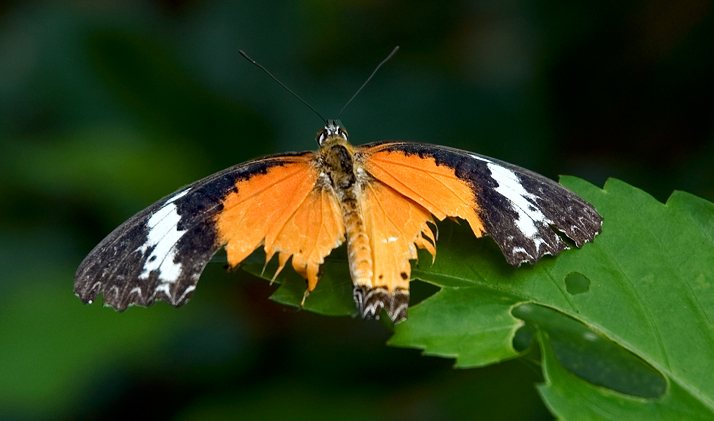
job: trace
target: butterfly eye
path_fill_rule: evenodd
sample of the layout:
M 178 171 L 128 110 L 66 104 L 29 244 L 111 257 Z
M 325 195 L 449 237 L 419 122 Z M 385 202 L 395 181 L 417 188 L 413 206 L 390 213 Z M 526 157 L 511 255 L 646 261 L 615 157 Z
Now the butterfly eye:
M 337 133 L 343 138 L 347 141 L 348 140 L 348 136 L 347 132 L 343 129 L 342 128 L 338 128 Z
M 327 136 L 327 133 L 325 129 L 321 130 L 317 133 L 316 140 L 319 146 L 323 146 L 322 145 Z

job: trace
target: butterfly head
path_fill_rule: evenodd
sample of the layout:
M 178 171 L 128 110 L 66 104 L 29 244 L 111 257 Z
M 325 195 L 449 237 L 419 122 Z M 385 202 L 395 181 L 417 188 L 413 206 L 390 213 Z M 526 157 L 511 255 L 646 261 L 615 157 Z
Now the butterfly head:
M 343 128 L 340 120 L 327 120 L 325 127 L 318 132 L 316 138 L 318 145 L 322 147 L 328 143 L 332 140 L 337 139 L 347 142 L 349 141 L 347 131 Z

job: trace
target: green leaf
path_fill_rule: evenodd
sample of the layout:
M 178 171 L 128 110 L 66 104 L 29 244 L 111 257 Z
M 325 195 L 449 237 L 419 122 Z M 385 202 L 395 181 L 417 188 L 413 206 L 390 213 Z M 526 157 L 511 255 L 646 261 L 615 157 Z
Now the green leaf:
M 390 341 L 391 345 L 417 347 L 425 350 L 426 354 L 457 358 L 461 366 L 482 366 L 517 356 L 517 352 L 511 347 L 512 337 L 523 322 L 512 316 L 509 311 L 512 306 L 518 302 L 517 298 L 509 294 L 480 287 L 470 288 L 445 288 L 434 297 L 410 309 L 410 317 L 421 321 L 417 323 L 402 323 L 396 327 L 396 333 Z
M 541 333 L 540 338 L 545 384 L 538 385 L 538 390 L 549 409 L 561 419 L 588 420 L 648 420 L 659 419 L 682 420 L 711 420 L 714 416 L 714 412 L 676 383 L 671 383 L 669 392 L 660 399 L 643 399 L 622 394 L 590 384 L 567 371 L 557 360 L 547 334 Z
M 603 190 L 574 177 L 566 177 L 560 182 L 593 204 L 604 218 L 603 233 L 582 248 L 565 251 L 555 258 L 546 257 L 537 264 L 514 268 L 507 264 L 499 248 L 490 238 L 476 239 L 465 226 L 452 223 L 441 224 L 436 261 L 423 254 L 413 268 L 413 277 L 437 285 L 442 290 L 409 309 L 409 320 L 396 326 L 390 345 L 423 349 L 426 354 L 455 358 L 458 367 L 482 366 L 529 353 L 530 337 L 539 330 L 550 333 L 555 354 L 568 369 L 592 383 L 635 396 L 680 401 L 698 414 L 714 410 L 714 324 L 714 204 L 686 193 L 675 192 L 665 206 L 646 193 L 618 180 L 609 180 Z M 333 275 L 347 280 L 346 271 L 338 275 L 331 266 L 345 263 L 330 260 L 326 265 L 326 285 L 334 285 Z M 289 302 L 295 305 L 298 293 L 294 292 Z M 676 392 L 687 398 L 672 396 Z M 342 298 L 345 306 L 350 300 Z

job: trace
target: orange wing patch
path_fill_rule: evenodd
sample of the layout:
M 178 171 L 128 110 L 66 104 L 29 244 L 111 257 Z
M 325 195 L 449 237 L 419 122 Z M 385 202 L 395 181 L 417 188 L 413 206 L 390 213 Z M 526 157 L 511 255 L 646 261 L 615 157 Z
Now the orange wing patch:
M 266 237 L 265 244 L 268 261 L 274 252 L 279 252 L 279 261 L 280 265 L 274 276 L 280 272 L 291 255 L 293 268 L 308 280 L 308 292 L 314 290 L 319 279 L 319 268 L 330 251 L 343 243 L 345 235 L 345 229 L 338 201 L 331 188 L 317 186 L 308 196 L 299 208 L 285 223 L 274 243 Z
M 368 182 L 362 194 L 362 203 L 366 229 L 370 242 L 373 260 L 373 288 L 385 287 L 389 293 L 393 293 L 398 288 L 408 291 L 411 267 L 410 260 L 418 258 L 416 247 L 427 249 L 434 257 L 436 252 L 434 244 L 435 240 L 433 232 L 427 223 L 434 223 L 432 216 L 428 210 L 386 185 L 378 181 Z
M 361 152 L 365 155 L 364 164 L 365 168 L 372 176 L 420 205 L 440 220 L 450 217 L 457 217 L 468 221 L 476 237 L 480 237 L 486 232 L 483 223 L 477 214 L 479 208 L 477 199 L 470 185 L 465 181 L 457 177 L 453 168 L 446 165 L 438 165 L 432 157 L 421 157 L 415 154 L 407 154 L 401 151 L 380 150 L 386 145 L 379 145 Z
M 283 158 L 286 163 L 268 168 L 266 174 L 259 174 L 236 182 L 237 191 L 227 195 L 223 202 L 224 208 L 215 221 L 220 243 L 225 245 L 229 265 L 235 267 L 263 243 L 267 260 L 279 252 L 279 273 L 289 258 L 293 254 L 293 266 L 296 271 L 308 279 L 309 290 L 314 289 L 318 281 L 319 266 L 324 262 L 324 257 L 344 240 L 344 228 L 336 198 L 329 187 L 316 187 L 318 176 L 313 164 L 314 154 L 304 156 Z

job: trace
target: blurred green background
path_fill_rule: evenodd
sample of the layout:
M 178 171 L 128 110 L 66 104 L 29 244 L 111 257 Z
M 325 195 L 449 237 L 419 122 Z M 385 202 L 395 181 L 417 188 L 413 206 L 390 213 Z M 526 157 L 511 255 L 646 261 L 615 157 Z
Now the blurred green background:
M 190 304 L 178 310 L 163 303 L 118 313 L 97 303 L 85 307 L 73 294 L 73 274 L 81 260 L 104 236 L 130 216 L 179 187 L 234 164 L 269 153 L 317 148 L 313 137 L 322 124 L 314 114 L 237 54 L 242 48 L 330 119 L 396 44 L 402 48 L 341 116 L 355 144 L 385 139 L 421 141 L 459 147 L 515 163 L 557 179 L 558 174 L 574 174 L 601 186 L 607 177 L 618 177 L 664 200 L 677 188 L 714 200 L 714 29 L 712 0 L 571 2 L 563 1 L 389 1 L 159 0 L 151 1 L 3 1 L 0 10 L 0 419 L 121 419 L 138 416 L 156 419 L 375 419 L 408 420 L 457 419 L 552 419 L 532 386 L 541 375 L 518 360 L 482 369 L 452 370 L 452 360 L 420 356 L 418 351 L 385 347 L 389 332 L 377 322 L 320 316 L 273 303 L 266 299 L 274 288 L 239 271 L 225 274 L 221 264 L 210 263 Z

